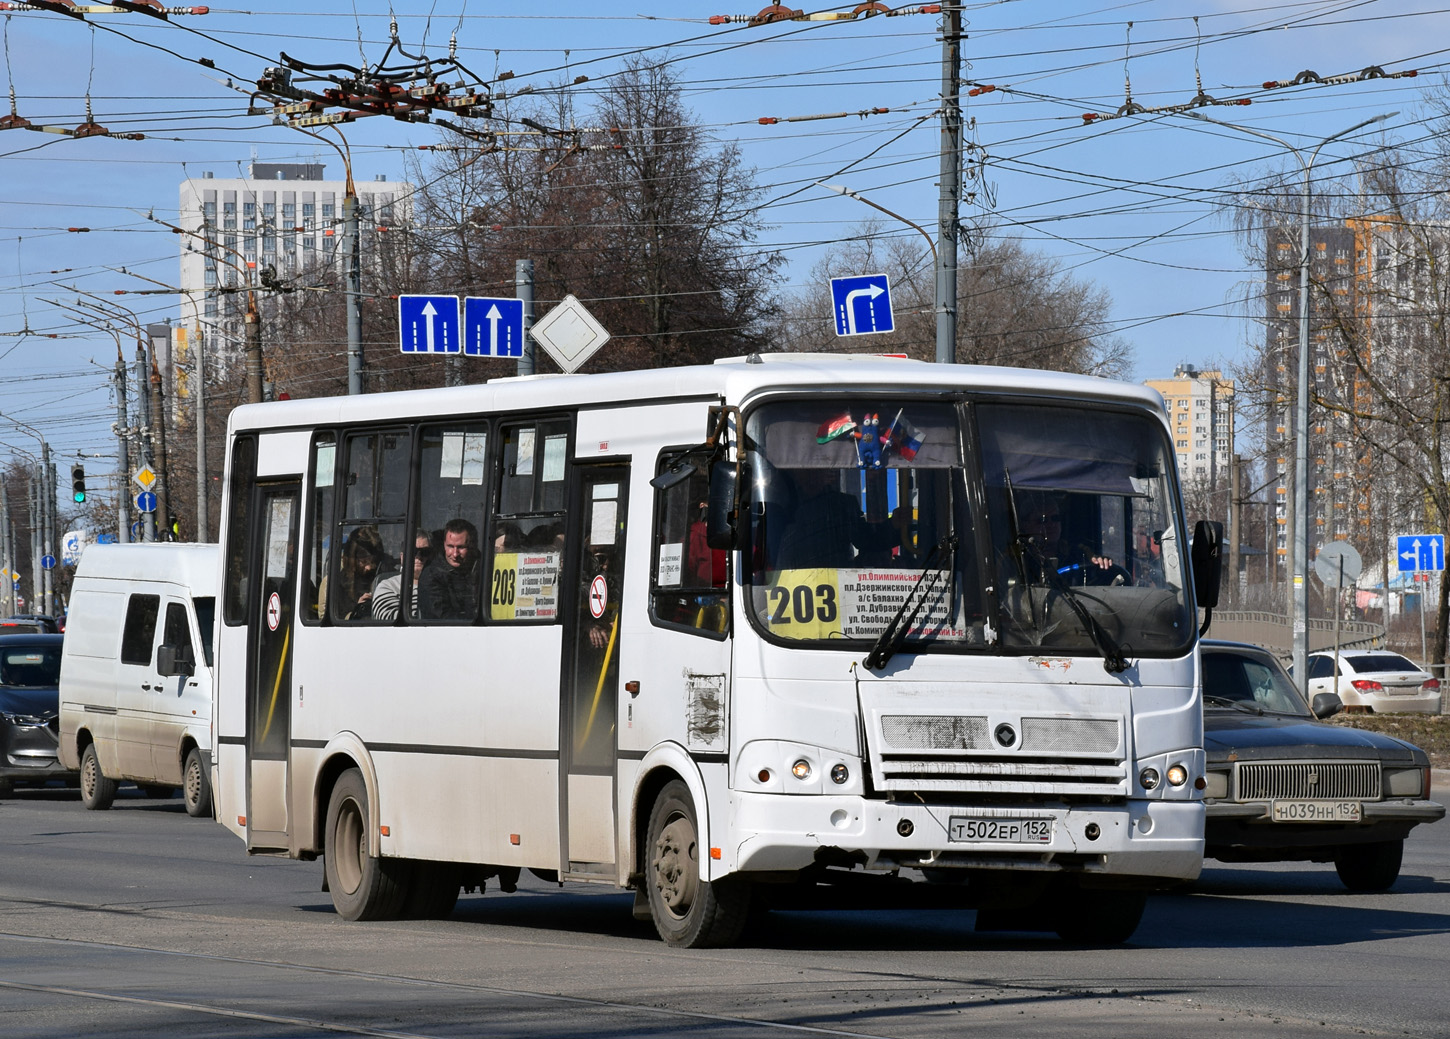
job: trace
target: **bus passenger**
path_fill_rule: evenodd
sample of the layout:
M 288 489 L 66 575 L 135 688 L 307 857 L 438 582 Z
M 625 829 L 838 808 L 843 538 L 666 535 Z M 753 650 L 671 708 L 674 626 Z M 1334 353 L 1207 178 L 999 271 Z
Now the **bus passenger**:
M 375 619 L 394 620 L 399 616 L 402 587 L 402 570 L 378 580 L 373 589 L 372 610 Z M 433 555 L 435 545 L 429 532 L 420 528 L 415 533 L 415 552 L 413 557 L 411 593 L 409 615 L 415 617 L 419 615 L 418 590 L 421 572 Z
M 329 579 L 325 575 L 319 591 L 319 614 L 325 618 L 331 610 L 336 618 L 351 619 L 371 616 L 372 585 L 387 556 L 378 530 L 370 524 L 357 527 L 347 537 L 342 549 L 337 576 L 337 584 L 329 602 Z
M 479 586 L 479 558 L 477 529 L 470 521 L 455 517 L 444 526 L 442 553 L 424 569 L 419 580 L 419 612 L 424 619 L 472 619 L 477 613 Z

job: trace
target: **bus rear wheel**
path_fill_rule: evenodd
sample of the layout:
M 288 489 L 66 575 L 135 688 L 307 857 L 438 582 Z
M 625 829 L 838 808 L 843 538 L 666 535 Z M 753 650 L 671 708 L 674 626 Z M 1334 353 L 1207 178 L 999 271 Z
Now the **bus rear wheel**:
M 80 791 L 83 804 L 89 810 L 105 810 L 111 807 L 117 791 L 117 780 L 106 777 L 101 768 L 95 746 L 92 742 L 87 745 L 81 756 L 80 767 Z
M 406 860 L 371 856 L 368 848 L 370 829 L 368 795 L 363 777 L 357 769 L 349 769 L 340 775 L 331 793 L 326 819 L 324 852 L 326 881 L 336 910 L 341 917 L 352 921 L 393 919 L 399 915 L 405 897 L 408 868 L 411 864 Z
M 451 915 L 458 899 L 462 882 L 461 871 L 457 865 L 444 862 L 418 861 L 413 863 L 413 871 L 400 912 L 403 918 L 429 920 L 446 919 Z
M 700 877 L 697 817 L 687 785 L 674 779 L 661 790 L 650 813 L 646 851 L 648 858 L 645 880 L 651 913 L 659 935 L 668 945 L 685 948 L 704 948 L 728 945 L 738 939 L 747 921 L 751 888 L 737 877 L 708 882 Z

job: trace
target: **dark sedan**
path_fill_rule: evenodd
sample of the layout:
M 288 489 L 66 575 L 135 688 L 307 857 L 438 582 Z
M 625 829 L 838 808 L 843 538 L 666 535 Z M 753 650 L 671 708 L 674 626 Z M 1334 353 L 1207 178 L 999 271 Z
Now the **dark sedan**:
M 68 773 L 58 760 L 58 684 L 63 636 L 58 634 L 0 634 L 0 792 L 18 783 L 42 784 L 54 778 L 67 777 Z
M 1352 891 L 1383 891 L 1393 885 L 1400 871 L 1404 839 L 1416 824 L 1442 819 L 1446 809 L 1430 799 L 1430 766 L 1426 753 L 1412 744 L 1377 733 L 1320 722 L 1343 708 L 1336 693 L 1315 694 L 1311 710 L 1280 663 L 1269 652 L 1251 645 L 1206 640 L 1201 644 L 1207 772 L 1205 857 L 1227 862 L 1305 861 L 1334 863 L 1341 881 Z

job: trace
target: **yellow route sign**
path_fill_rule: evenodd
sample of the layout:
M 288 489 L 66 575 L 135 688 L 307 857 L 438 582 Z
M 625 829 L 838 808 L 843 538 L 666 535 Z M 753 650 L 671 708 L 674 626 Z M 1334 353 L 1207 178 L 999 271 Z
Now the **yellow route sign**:
M 133 481 L 144 490 L 150 490 L 152 486 L 156 481 L 157 477 L 156 473 L 148 466 L 143 466 L 133 474 Z

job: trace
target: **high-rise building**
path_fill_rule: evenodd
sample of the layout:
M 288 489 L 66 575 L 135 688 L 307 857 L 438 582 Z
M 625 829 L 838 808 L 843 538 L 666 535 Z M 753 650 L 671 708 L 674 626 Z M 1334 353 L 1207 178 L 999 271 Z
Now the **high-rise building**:
M 183 290 L 181 327 L 202 330 L 208 341 L 208 362 L 223 370 L 238 362 L 244 342 L 247 286 L 255 287 L 263 297 L 269 284 L 292 284 L 340 264 L 346 181 L 324 179 L 325 164 L 252 162 L 247 178 L 217 178 L 209 171 L 180 185 L 180 226 L 191 233 L 180 235 L 180 286 Z M 407 222 L 413 186 L 379 179 L 357 183 L 362 263 L 368 265 L 377 236 Z
M 1171 379 L 1148 379 L 1145 383 L 1163 396 L 1170 423 L 1180 479 L 1187 486 L 1199 484 L 1212 488 L 1228 477 L 1230 461 L 1235 449 L 1234 434 L 1234 381 L 1224 378 L 1219 370 L 1202 370 L 1184 363 L 1176 368 Z

